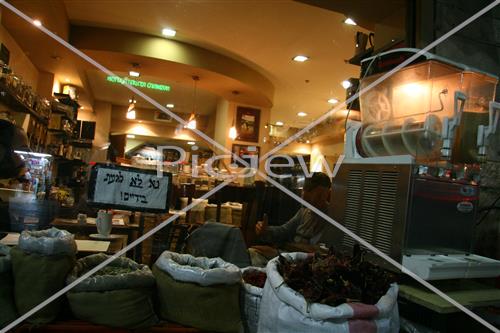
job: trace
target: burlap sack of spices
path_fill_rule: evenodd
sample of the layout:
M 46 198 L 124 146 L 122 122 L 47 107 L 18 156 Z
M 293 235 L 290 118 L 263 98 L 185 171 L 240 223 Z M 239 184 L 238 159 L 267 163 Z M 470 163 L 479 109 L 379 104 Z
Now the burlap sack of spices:
M 41 231 L 23 231 L 19 239 L 19 244 L 11 250 L 12 265 L 14 280 L 14 287 L 16 307 L 20 315 L 24 314 L 51 296 L 64 287 L 67 274 L 71 271 L 75 262 L 76 246 L 73 235 L 63 230 L 52 228 Z M 34 324 L 45 324 L 54 320 L 61 311 L 64 298 L 59 297 L 26 320 Z
M 243 287 L 241 293 L 240 302 L 241 304 L 243 324 L 245 333 L 258 333 L 258 328 L 260 305 L 263 293 L 263 286 L 258 286 L 245 280 L 245 276 L 249 278 L 253 274 L 261 274 L 263 277 L 262 283 L 265 283 L 265 268 L 257 267 L 250 267 L 242 268 L 243 280 Z M 251 281 L 255 283 L 257 281 Z
M 239 294 L 241 286 L 241 273 L 238 267 L 219 258 L 194 257 L 187 254 L 181 254 L 165 251 L 158 259 L 152 269 L 156 279 L 159 299 L 159 315 L 163 319 L 204 330 L 222 332 L 238 332 L 242 330 L 239 301 Z
M 12 270 L 10 254 L 10 248 L 4 245 L 0 244 L 0 328 L 2 328 L 17 318 L 17 311 L 15 306 L 14 297 L 14 286 L 12 274 Z
M 154 312 L 152 297 L 155 287 L 155 279 L 148 266 L 139 264 L 130 259 L 123 257 L 119 257 L 112 262 L 75 286 L 67 295 L 72 312 L 79 319 L 88 321 L 97 324 L 120 328 L 133 329 L 142 329 L 147 328 L 158 323 L 158 319 Z M 105 261 L 109 256 L 102 254 L 95 254 L 78 260 L 74 268 L 67 278 L 67 284 L 71 283 L 93 268 Z
M 266 267 L 267 277 L 260 306 L 258 333 L 277 332 L 298 333 L 309 332 L 328 333 L 332 332 L 341 333 L 363 333 L 367 332 L 394 333 L 399 332 L 399 318 L 397 301 L 398 291 L 397 283 L 392 284 L 386 294 L 382 296 L 376 304 L 352 303 L 346 303 L 335 306 L 317 303 L 309 303 L 301 293 L 290 288 L 285 282 L 278 269 L 279 258 L 270 260 Z M 283 256 L 294 261 L 306 259 L 309 255 L 305 253 L 284 253 Z

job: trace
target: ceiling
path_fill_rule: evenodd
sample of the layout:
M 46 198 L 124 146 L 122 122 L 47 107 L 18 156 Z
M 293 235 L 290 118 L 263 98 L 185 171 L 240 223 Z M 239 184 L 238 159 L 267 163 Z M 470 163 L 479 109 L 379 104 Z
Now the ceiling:
M 169 85 L 173 93 L 165 91 L 146 89 L 141 90 L 156 101 L 163 105 L 170 104 L 174 104 L 174 111 L 180 113 L 191 113 L 194 109 L 197 114 L 208 115 L 215 112 L 217 105 L 217 95 L 205 90 L 196 89 L 196 100 L 195 97 L 194 82 L 191 87 L 168 80 L 160 79 L 156 77 L 141 75 L 140 80 L 147 82 Z M 92 86 L 92 93 L 95 99 L 101 101 L 110 102 L 116 105 L 128 105 L 128 101 L 132 96 L 132 92 L 127 88 L 120 84 L 112 84 L 106 80 L 107 74 L 95 69 L 90 69 L 85 72 L 91 88 Z M 136 106 L 140 108 L 146 108 L 151 107 L 150 103 L 135 95 L 136 102 Z M 125 77 L 129 73 L 121 72 L 114 72 L 121 77 Z
M 294 1 L 182 1 L 178 0 L 162 1 L 132 1 L 72 0 L 58 1 L 17 0 L 9 2 L 32 17 L 42 16 L 41 20 L 67 20 L 71 26 L 83 26 L 109 28 L 161 37 L 161 29 L 168 26 L 177 29 L 175 40 L 201 47 L 233 59 L 257 72 L 269 80 L 275 89 L 271 103 L 271 122 L 284 121 L 287 125 L 300 127 L 332 108 L 326 101 L 330 98 L 345 99 L 345 91 L 339 83 L 347 78 L 359 76 L 359 67 L 344 63 L 354 54 L 354 36 L 357 31 L 367 32 L 362 27 L 343 24 L 344 14 Z M 63 81 L 66 77 L 88 91 L 82 95 L 84 105 L 98 99 L 120 104 L 131 96 L 123 87 L 110 87 L 90 65 L 78 59 L 25 22 L 21 24 L 7 9 L 2 12 L 2 22 L 28 53 L 36 66 L 45 70 L 53 70 Z M 191 74 L 203 71 L 199 68 L 184 68 L 178 72 L 178 77 L 172 80 L 171 71 L 154 71 L 156 65 L 164 65 L 165 61 L 141 58 L 138 62 L 148 62 L 152 71 L 148 72 L 147 79 L 156 82 L 164 82 L 173 86 L 170 96 L 154 93 L 152 97 L 163 103 L 173 100 L 176 106 L 189 109 L 193 96 Z M 220 96 L 250 105 L 258 96 L 255 91 L 248 90 L 237 80 L 214 76 L 207 80 L 200 74 L 199 93 L 200 111 L 210 113 L 214 108 L 214 96 Z M 110 54 L 105 57 L 109 63 L 123 63 L 112 70 L 127 71 L 123 68 L 135 57 L 129 54 Z M 69 34 L 69 28 L 59 24 L 43 25 L 59 31 L 59 35 Z M 297 54 L 309 55 L 310 60 L 299 64 L 290 59 Z M 52 18 L 42 11 L 50 3 Z M 309 115 L 300 119 L 296 114 L 301 110 Z M 246 92 L 232 96 L 232 90 Z M 217 87 L 211 87 L 216 82 L 225 82 Z M 84 51 L 96 55 L 100 51 Z M 152 90 L 143 90 L 149 94 Z

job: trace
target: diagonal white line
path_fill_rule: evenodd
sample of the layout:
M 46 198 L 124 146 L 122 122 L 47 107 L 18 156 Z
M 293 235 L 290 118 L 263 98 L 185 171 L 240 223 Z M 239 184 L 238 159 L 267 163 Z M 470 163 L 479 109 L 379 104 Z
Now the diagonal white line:
M 339 170 L 344 160 L 345 156 L 343 153 L 342 155 L 340 155 L 336 163 L 332 174 L 332 178 L 336 178 L 335 177 Z
M 294 199 L 301 203 L 303 205 L 346 234 L 394 266 L 402 272 L 408 275 L 424 286 L 432 291 L 462 311 L 486 327 L 494 332 L 500 332 L 499 330 L 479 316 L 437 288 L 397 262 L 375 247 L 336 221 L 326 214 L 303 199 L 270 177 L 260 171 L 258 171 L 261 177 L 262 177 Z
M 97 68 L 108 75 L 117 76 L 113 72 L 78 49 L 43 26 L 35 26 L 49 36 Z M 125 83 L 124 86 L 156 107 L 164 113 L 167 114 L 174 119 L 185 126 L 187 122 L 176 114 L 171 111 L 135 87 Z M 197 129 L 190 129 L 205 140 L 206 142 L 210 143 L 222 151 L 231 155 L 239 162 L 248 167 L 249 164 L 224 146 L 208 136 L 203 132 Z M 0 3 L 30 24 L 32 24 L 33 19 L 28 16 L 9 3 L 4 0 L 0 0 Z
M 114 254 L 107 259 L 84 274 L 74 281 L 63 288 L 29 311 L 18 318 L 17 319 L 0 330 L 0 333 L 5 333 L 19 324 L 31 316 L 56 299 L 62 296 L 78 284 L 112 262 L 117 258 L 133 248 L 176 219 L 181 215 L 177 213 L 172 216 L 155 227 L 118 252 Z M 212 189 L 212 190 L 203 195 L 200 199 L 206 199 L 219 190 L 230 183 L 237 176 L 233 176 Z M 200 203 L 200 201 L 196 200 L 180 211 L 182 212 L 186 212 Z
M 390 71 L 386 73 L 375 81 L 332 110 L 326 113 L 301 130 L 290 137 L 282 143 L 269 151 L 259 159 L 262 161 L 292 142 L 336 112 L 361 95 L 367 92 L 379 84 L 416 59 L 421 55 L 439 44 L 499 4 L 500 0 L 496 0 L 491 3 L 469 18 L 449 31 L 445 34 Z M 500 332 L 498 329 L 435 287 L 395 261 L 373 246 L 343 226 L 315 207 L 314 207 L 280 184 L 260 171 L 256 171 L 260 176 L 280 189 L 293 198 L 312 210 L 327 221 L 390 263 L 400 270 L 414 279 L 477 321 L 494 332 Z M 334 171 L 338 171 L 339 164 L 338 161 Z
M 309 129 L 315 126 L 349 102 L 374 86 L 380 82 L 375 81 L 372 85 L 361 91 L 339 106 L 334 110 L 328 112 L 317 120 L 304 129 L 288 139 L 279 146 L 275 148 L 263 156 L 261 160 L 266 158 L 277 150 L 293 141 Z M 463 307 L 458 303 L 425 281 L 419 281 L 420 278 L 397 263 L 397 265 L 401 266 L 401 270 L 414 278 L 456 306 L 487 327 L 491 329 L 491 325 L 483 320 L 472 312 Z M 420 54 L 435 46 L 486 12 L 500 3 L 500 0 L 496 0 L 486 7 L 419 52 Z M 349 235 L 385 259 L 392 263 L 392 259 L 387 257 L 381 252 L 352 233 L 320 211 L 318 214 L 341 230 Z M 43 31 L 76 53 L 89 62 L 109 75 L 113 75 L 113 73 L 94 61 L 78 50 L 43 27 L 38 27 Z M 181 123 L 185 124 L 184 119 L 177 119 L 176 115 L 171 112 L 149 97 L 130 85 L 126 84 L 126 87 L 154 105 L 164 112 L 168 114 Z M 275 181 L 259 171 L 258 171 L 261 176 L 299 201 L 303 200 L 298 197 Z M 0 0 L 2 4 L 30 23 L 33 21 L 4 0 Z M 202 132 L 195 130 L 196 133 L 221 150 L 232 154 L 230 151 L 210 138 L 205 136 Z M 246 162 L 233 154 L 235 158 L 248 166 Z M 398 69 L 396 68 L 386 74 L 393 74 Z M 305 205 L 308 206 L 308 202 L 301 202 Z M 141 242 L 138 239 L 134 246 Z M 209 192 L 215 192 L 215 188 Z M 155 233 L 151 232 L 147 237 Z M 313 210 L 315 207 L 308 207 Z M 403 63 L 401 67 L 407 65 Z M 386 75 L 384 79 L 391 75 Z M 498 331 L 494 327 L 493 331 Z M 221 184 L 222 185 L 229 181 L 229 180 Z M 165 221 L 165 225 L 169 222 Z
M 49 30 L 40 25 L 39 29 L 81 57 L 88 62 L 92 64 L 102 71 L 109 75 L 114 75 L 114 73 L 91 58 Z M 187 125 L 184 120 L 148 96 L 129 84 L 124 84 L 127 88 L 157 107 L 163 112 L 168 114 L 182 124 Z M 44 302 L 19 318 L 7 327 L 0 331 L 2 333 L 8 330 L 18 324 L 31 315 L 35 313 L 58 297 L 65 293 L 60 291 Z M 207 141 L 213 144 L 214 146 L 231 155 L 245 166 L 250 166 L 247 162 L 218 143 L 209 137 L 204 133 L 196 129 L 191 129 L 196 133 Z M 162 223 L 132 243 L 118 253 L 124 253 L 149 237 L 161 228 Z M 31 24 L 33 20 L 15 7 L 4 0 L 0 0 L 0 3 L 12 11 L 27 22 Z M 234 176 L 222 183 L 223 186 L 218 186 L 210 191 L 210 194 L 214 193 L 233 180 L 237 176 Z M 94 271 L 103 268 L 112 261 L 113 257 L 100 264 Z M 84 279 L 79 279 L 70 285 L 74 286 Z M 190 205 L 184 209 L 186 211 L 196 205 Z M 67 287 L 62 290 L 68 290 L 72 288 Z M 167 221 L 164 225 L 168 224 Z M 172 220 L 176 218 L 175 216 Z
M 386 73 L 363 89 L 358 92 L 345 101 L 312 122 L 307 126 L 288 138 L 280 144 L 269 151 L 260 158 L 260 162 L 268 158 L 268 157 L 299 138 L 299 137 L 331 116 L 361 95 L 369 91 L 385 80 L 390 77 L 428 51 L 447 39 L 454 34 L 465 27 L 490 10 L 499 4 L 500 4 L 500 0 L 496 0 L 491 3 L 443 35 L 397 66 L 393 69 Z

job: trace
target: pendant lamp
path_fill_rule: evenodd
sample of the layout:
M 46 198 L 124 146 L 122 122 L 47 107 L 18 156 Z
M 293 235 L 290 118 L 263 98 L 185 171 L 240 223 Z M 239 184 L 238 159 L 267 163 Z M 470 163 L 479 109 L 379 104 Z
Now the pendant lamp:
M 197 76 L 192 76 L 193 81 L 194 85 L 193 101 L 193 105 L 192 112 L 185 127 L 186 128 L 191 129 L 195 129 L 197 128 L 196 115 L 196 107 L 197 87 L 197 82 L 199 81 L 199 77 Z
M 129 98 L 129 104 L 128 109 L 126 114 L 126 118 L 129 119 L 136 119 L 136 112 L 135 107 L 136 101 L 134 97 L 133 96 L 130 100 Z

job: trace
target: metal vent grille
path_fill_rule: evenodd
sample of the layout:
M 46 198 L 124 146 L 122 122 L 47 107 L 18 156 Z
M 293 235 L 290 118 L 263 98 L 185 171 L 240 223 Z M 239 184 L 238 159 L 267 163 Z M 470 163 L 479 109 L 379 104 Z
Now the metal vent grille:
M 345 220 L 345 224 L 347 228 L 375 246 L 386 254 L 390 255 L 392 243 L 393 222 L 396 208 L 398 172 L 379 171 L 369 170 L 363 172 L 360 170 L 350 170 L 348 177 L 348 184 L 346 203 Z M 354 242 L 348 235 L 343 238 L 343 244 L 347 246 L 353 246 Z
M 385 171 L 381 173 L 380 182 L 380 189 L 378 197 L 377 224 L 374 241 L 374 245 L 385 253 L 390 254 L 392 244 L 393 226 L 396 209 L 397 193 L 397 187 L 399 174 L 396 172 L 389 172 Z
M 358 170 L 351 170 L 348 175 L 347 194 L 346 200 L 345 219 L 345 226 L 350 230 L 359 235 L 359 216 L 361 199 L 362 179 L 362 171 Z M 354 240 L 350 237 L 344 234 L 343 240 L 343 244 L 350 247 L 354 246 Z

